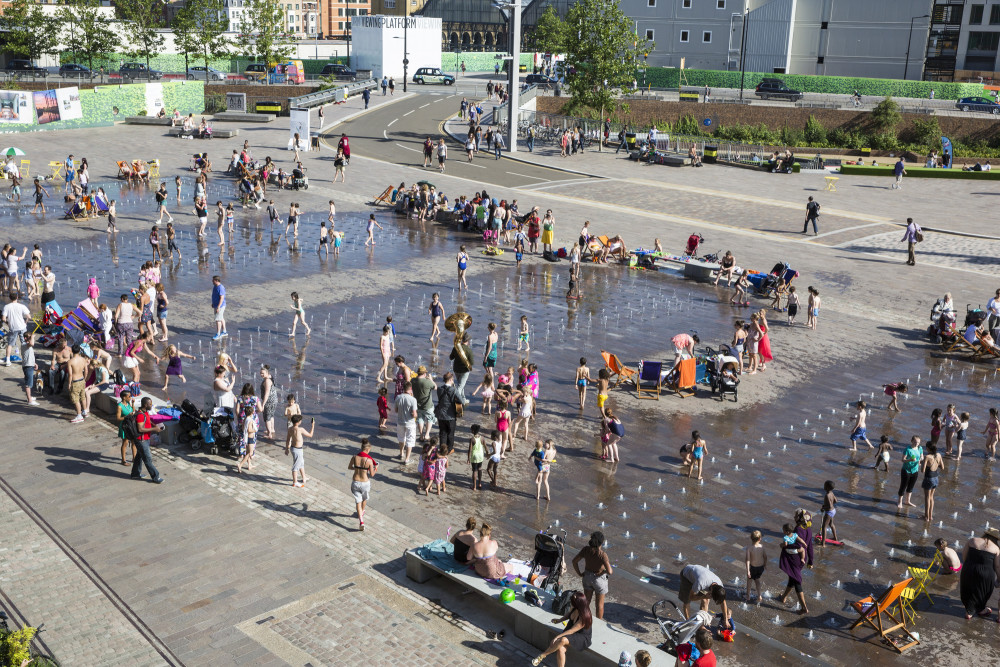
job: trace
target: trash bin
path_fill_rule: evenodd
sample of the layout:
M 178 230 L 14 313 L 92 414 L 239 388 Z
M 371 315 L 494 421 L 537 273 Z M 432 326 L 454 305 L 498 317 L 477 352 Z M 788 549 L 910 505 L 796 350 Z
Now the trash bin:
M 272 101 L 258 101 L 255 105 L 255 113 L 270 113 L 277 114 L 282 111 L 282 105 L 280 101 L 270 100 Z
M 629 149 L 634 149 L 636 146 L 636 133 L 626 133 L 625 138 L 626 144 Z
M 710 145 L 705 145 L 703 155 L 703 163 L 716 163 L 718 154 L 718 146 Z
M 554 96 L 559 97 L 561 96 L 561 90 L 559 85 L 558 84 L 554 86 Z

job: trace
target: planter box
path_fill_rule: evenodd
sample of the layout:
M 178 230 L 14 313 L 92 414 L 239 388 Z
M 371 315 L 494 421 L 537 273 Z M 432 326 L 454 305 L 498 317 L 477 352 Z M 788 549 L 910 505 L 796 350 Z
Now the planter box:
M 980 180 L 1000 180 L 1000 171 L 964 171 L 959 168 L 946 169 L 940 168 L 930 168 L 915 166 L 906 166 L 906 178 L 934 178 Z M 894 165 L 879 166 L 875 167 L 867 165 L 843 165 L 839 168 L 842 175 L 889 176 L 894 176 Z

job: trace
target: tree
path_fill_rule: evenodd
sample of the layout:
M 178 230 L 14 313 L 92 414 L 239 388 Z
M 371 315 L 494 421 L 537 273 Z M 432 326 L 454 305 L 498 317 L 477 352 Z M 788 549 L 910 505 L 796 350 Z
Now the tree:
M 556 12 L 552 5 L 548 5 L 538 19 L 532 34 L 532 41 L 537 51 L 546 53 L 561 54 L 565 51 L 567 39 L 567 29 L 566 25 Z
M 44 13 L 39 6 L 28 0 L 14 0 L 4 11 L 0 19 L 0 30 L 5 31 L 4 42 L 7 51 L 14 55 L 28 59 L 35 63 L 42 55 L 55 52 L 58 41 L 58 25 L 55 19 Z
M 255 61 L 267 64 L 287 58 L 291 53 L 290 37 L 285 28 L 285 14 L 277 0 L 247 0 L 244 4 L 244 9 L 239 22 L 240 37 L 250 56 Z
M 102 59 L 114 51 L 117 41 L 110 27 L 110 22 L 100 10 L 100 0 L 68 0 L 67 4 L 59 9 L 58 20 L 62 23 L 63 33 L 63 42 L 75 61 L 80 54 L 85 54 L 88 66 L 92 71 L 94 58 Z
M 878 131 L 883 132 L 893 132 L 900 121 L 902 117 L 897 104 L 888 96 L 877 105 L 873 109 L 870 116 L 873 124 Z
M 164 44 L 164 37 L 157 29 L 163 27 L 162 5 L 158 2 L 152 2 L 148 0 L 117 0 L 116 6 L 124 21 L 123 26 L 130 43 L 125 52 L 131 57 L 144 60 L 149 70 L 151 56 L 160 52 Z
M 197 54 L 207 68 L 211 59 L 225 57 L 231 52 L 234 43 L 223 34 L 228 30 L 229 25 L 223 0 L 191 0 L 177 14 L 172 26 L 175 32 L 177 46 L 185 54 L 185 66 L 187 70 L 189 54 Z
M 813 115 L 810 115 L 805 126 L 804 135 L 806 141 L 813 146 L 821 146 L 825 144 L 827 136 L 826 129 L 821 122 L 816 119 Z
M 653 49 L 654 44 L 634 33 L 634 22 L 623 13 L 618 3 L 612 3 L 605 0 L 581 0 L 570 8 L 565 19 L 566 42 L 565 47 L 567 65 L 576 71 L 566 80 L 573 97 L 573 106 L 586 106 L 600 111 L 602 121 L 605 117 L 605 109 L 616 107 L 619 90 L 632 87 L 638 62 Z

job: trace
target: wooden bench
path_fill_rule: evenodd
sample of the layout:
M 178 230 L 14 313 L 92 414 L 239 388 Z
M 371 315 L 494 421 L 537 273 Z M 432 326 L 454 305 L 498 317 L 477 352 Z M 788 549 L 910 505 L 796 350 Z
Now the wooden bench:
M 442 568 L 438 563 L 425 560 L 413 548 L 404 552 L 407 577 L 418 583 L 424 583 L 435 577 L 444 577 L 492 601 L 496 612 L 503 622 L 513 625 L 515 635 L 541 651 L 547 648 L 554 637 L 566 628 L 550 623 L 555 616 L 551 608 L 553 596 L 539 589 L 535 589 L 543 603 L 543 608 L 529 605 L 523 601 L 519 586 L 513 586 L 518 597 L 510 604 L 500 603 L 499 598 L 502 587 L 481 578 L 471 569 L 454 572 Z M 653 655 L 655 665 L 667 665 L 666 660 L 655 661 L 656 655 L 664 655 L 653 646 L 644 643 L 624 631 L 610 627 L 605 621 L 594 618 L 592 629 L 592 644 L 585 652 L 578 652 L 568 649 L 571 656 L 567 663 L 575 665 L 617 665 L 622 651 L 627 651 L 634 656 L 637 651 L 645 649 Z

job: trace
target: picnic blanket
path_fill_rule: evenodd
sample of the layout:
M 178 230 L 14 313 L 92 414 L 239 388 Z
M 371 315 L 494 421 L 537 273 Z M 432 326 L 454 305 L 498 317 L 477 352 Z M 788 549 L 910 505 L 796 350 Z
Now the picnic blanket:
M 439 539 L 427 544 L 413 549 L 414 553 L 423 560 L 431 563 L 443 571 L 451 573 L 457 573 L 469 569 L 469 566 L 457 563 L 454 559 L 454 547 L 451 543 L 441 539 Z

